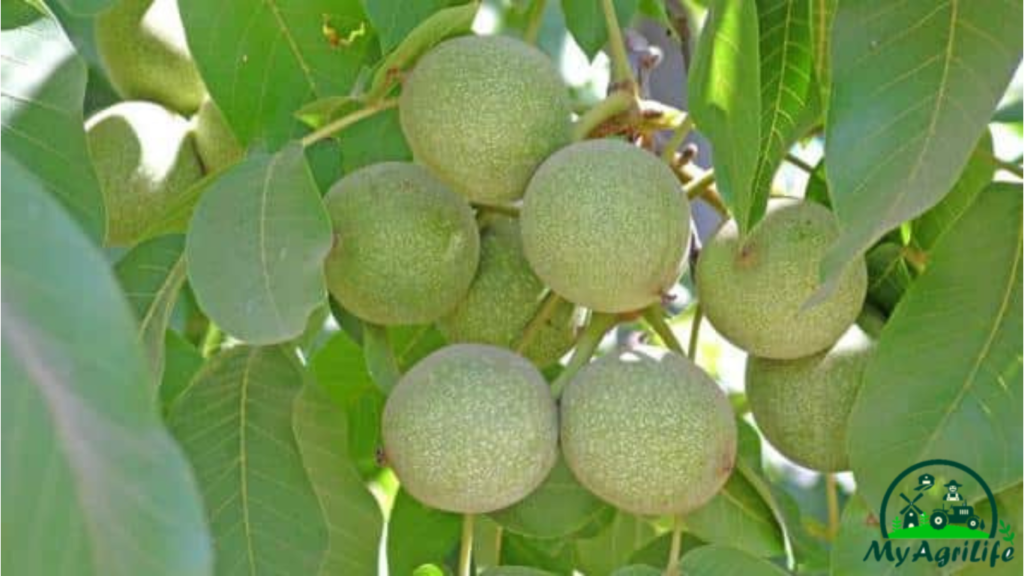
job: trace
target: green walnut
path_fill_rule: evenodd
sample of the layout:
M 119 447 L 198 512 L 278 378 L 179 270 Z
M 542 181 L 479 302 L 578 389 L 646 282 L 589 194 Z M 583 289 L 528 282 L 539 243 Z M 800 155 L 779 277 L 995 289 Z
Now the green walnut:
M 437 326 L 448 342 L 467 342 L 489 344 L 511 348 L 517 345 L 525 330 L 541 307 L 548 289 L 532 271 L 523 253 L 518 224 L 513 219 L 501 217 L 491 221 L 480 233 L 480 261 L 475 278 L 466 295 L 453 312 L 438 321 Z M 540 325 L 522 354 L 539 366 L 543 367 L 554 363 L 568 351 L 574 340 L 574 306 L 562 300 L 548 320 Z
M 520 220 L 525 253 L 536 274 L 557 293 L 574 303 L 600 312 L 615 313 L 637 310 L 658 302 L 683 271 L 689 236 L 690 206 L 673 172 L 653 155 L 621 141 L 594 140 L 572 145 L 557 152 L 540 167 L 528 187 Z
M 121 0 L 95 18 L 95 40 L 103 65 L 112 84 L 123 97 L 158 102 L 183 114 L 190 114 L 198 108 L 205 93 L 204 85 L 189 51 L 176 0 Z
M 107 245 L 130 246 L 150 235 L 187 190 L 202 177 L 202 167 L 198 158 L 188 121 L 169 110 L 152 102 L 121 102 L 92 116 L 86 123 L 87 141 L 94 168 L 104 197 L 107 215 Z
M 867 272 L 864 260 L 859 259 L 844 270 L 831 293 L 824 301 L 809 306 L 808 301 L 819 287 L 819 264 L 828 247 L 837 239 L 839 232 L 834 215 L 818 203 L 779 199 L 771 202 L 766 216 L 741 241 L 734 222 L 730 221 L 705 245 L 696 265 L 696 285 L 704 314 L 718 332 L 735 345 L 756 356 L 775 359 L 792 359 L 810 355 L 827 349 L 835 343 L 857 318 L 863 304 L 867 287 Z
M 349 174 L 333 185 L 324 199 L 333 224 L 336 241 L 326 261 L 326 275 L 329 291 L 344 307 L 363 320 L 382 325 L 420 324 L 430 323 L 451 312 L 467 293 L 478 265 L 479 237 L 474 216 L 467 202 L 434 177 L 423 167 L 409 163 L 387 162 L 365 167 Z
M 485 513 L 511 506 L 531 493 L 545 478 L 556 462 L 558 434 L 557 411 L 546 382 L 537 369 L 525 359 L 507 350 L 486 345 L 460 344 L 446 347 L 425 358 L 404 375 L 389 396 L 383 413 L 382 434 L 386 457 L 406 490 L 418 500 L 434 508 L 459 513 Z
M 210 98 L 205 98 L 193 119 L 195 139 L 197 151 L 207 173 L 219 170 L 240 160 L 244 154 L 244 150 L 219 109 Z
M 851 328 L 831 350 L 795 360 L 776 360 L 748 357 L 746 372 L 746 394 L 753 417 L 768 441 L 781 453 L 801 466 L 824 472 L 834 472 L 849 469 L 846 437 L 847 422 L 873 348 L 871 340 L 858 328 Z
M 421 59 L 403 83 L 399 109 L 401 126 L 416 159 L 431 169 L 440 179 L 472 201 L 487 204 L 502 204 L 521 198 L 534 171 L 551 153 L 569 143 L 571 134 L 570 99 L 559 74 L 545 55 L 535 48 L 515 39 L 497 36 L 486 37 L 466 36 L 442 42 Z
M 561 444 L 566 462 L 582 485 L 614 506 L 636 514 L 661 515 L 684 513 L 698 508 L 712 497 L 727 480 L 734 466 L 737 447 L 737 430 L 732 409 L 725 395 L 708 375 L 683 356 L 666 351 L 643 347 L 604 356 L 583 368 L 567 385 L 561 399 Z

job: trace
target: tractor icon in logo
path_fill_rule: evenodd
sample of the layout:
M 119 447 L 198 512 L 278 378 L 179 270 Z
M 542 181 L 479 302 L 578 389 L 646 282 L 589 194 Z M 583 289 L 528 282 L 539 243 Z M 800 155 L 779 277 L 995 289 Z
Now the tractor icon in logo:
M 899 539 L 982 539 L 995 537 L 995 530 L 986 531 L 987 525 L 992 527 L 997 518 L 991 491 L 982 478 L 969 468 L 953 461 L 943 460 L 923 461 L 908 468 L 892 482 L 883 500 L 880 519 L 883 538 Z M 964 484 L 953 478 L 964 480 Z

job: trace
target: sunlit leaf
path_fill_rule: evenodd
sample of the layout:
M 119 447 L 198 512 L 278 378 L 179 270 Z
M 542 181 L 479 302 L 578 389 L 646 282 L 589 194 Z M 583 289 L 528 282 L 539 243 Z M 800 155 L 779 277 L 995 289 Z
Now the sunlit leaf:
M 417 567 L 423 564 L 434 563 L 441 564 L 451 551 L 458 546 L 461 532 L 462 520 L 461 515 L 431 509 L 413 499 L 404 490 L 400 490 L 396 497 L 387 528 L 387 554 L 389 574 L 410 574 Z

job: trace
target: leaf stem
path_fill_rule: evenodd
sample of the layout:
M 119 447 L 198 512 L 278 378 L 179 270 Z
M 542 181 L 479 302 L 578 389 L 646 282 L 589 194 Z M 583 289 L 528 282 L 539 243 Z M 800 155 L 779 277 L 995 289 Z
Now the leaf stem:
M 833 542 L 838 534 L 839 528 L 839 511 L 837 489 L 835 474 L 825 474 L 827 506 L 828 510 L 828 529 L 827 533 L 828 541 Z
M 377 113 L 385 110 L 397 107 L 398 103 L 398 98 L 393 98 L 380 101 L 362 108 L 335 120 L 325 125 L 301 139 L 301 143 L 304 148 L 309 146 L 325 138 L 329 137 L 362 120 L 368 118 Z
M 636 84 L 626 50 L 623 34 L 615 12 L 613 0 L 601 0 L 608 36 L 608 42 L 612 64 L 612 73 L 611 78 L 614 85 L 625 88 L 631 94 L 635 93 Z
M 542 327 L 546 323 L 552 318 L 558 307 L 563 302 L 562 298 L 553 291 L 549 291 L 534 316 L 525 327 L 515 348 L 517 353 L 522 354 L 534 339 Z
M 688 183 L 683 186 L 688 199 L 693 199 L 704 194 L 707 189 L 715 182 L 715 174 L 713 168 L 704 172 Z
M 666 321 L 663 315 L 663 309 L 658 303 L 643 310 L 643 317 L 648 324 L 662 340 L 667 348 L 679 354 L 685 354 L 681 344 Z
M 573 130 L 573 141 L 582 141 L 593 131 L 602 124 L 612 118 L 629 110 L 635 103 L 635 98 L 629 93 L 622 91 L 614 91 L 603 100 L 585 112 L 576 123 Z
M 218 352 L 224 341 L 224 333 L 213 322 L 209 322 L 207 329 L 202 342 L 201 351 L 201 355 L 205 358 L 209 358 Z
M 459 576 L 471 576 L 471 561 L 474 531 L 474 522 L 475 516 L 472 514 L 464 514 L 459 559 L 459 568 L 458 572 Z
M 511 205 L 500 205 L 478 204 L 473 203 L 472 207 L 477 210 L 498 214 L 512 218 L 518 218 L 520 215 L 520 210 L 518 207 Z
M 811 165 L 802 159 L 791 153 L 785 157 L 787 162 L 801 169 L 809 174 L 814 171 L 815 167 Z
M 546 6 L 546 0 L 534 0 L 531 5 L 528 15 L 528 22 L 524 33 L 523 40 L 529 44 L 536 45 L 543 22 L 543 18 Z
M 688 344 L 687 355 L 690 360 L 696 363 L 696 356 L 698 349 L 698 344 L 700 332 L 700 329 L 704 315 L 702 309 L 698 303 L 695 309 L 692 321 L 690 335 Z
M 670 139 L 662 151 L 661 157 L 664 162 L 671 164 L 678 149 L 682 144 L 692 129 L 694 124 L 691 116 L 687 113 L 683 120 L 674 131 Z
M 673 517 L 673 525 L 671 537 L 671 542 L 668 561 L 666 569 L 664 573 L 665 576 L 679 576 L 679 558 L 681 550 L 681 546 L 683 526 L 682 514 L 678 514 Z
M 563 371 L 552 383 L 552 394 L 555 399 L 559 398 L 567 382 L 572 379 L 578 371 L 586 365 L 598 348 L 606 333 L 618 323 L 619 319 L 617 315 L 593 312 L 590 321 L 580 334 L 573 354 Z

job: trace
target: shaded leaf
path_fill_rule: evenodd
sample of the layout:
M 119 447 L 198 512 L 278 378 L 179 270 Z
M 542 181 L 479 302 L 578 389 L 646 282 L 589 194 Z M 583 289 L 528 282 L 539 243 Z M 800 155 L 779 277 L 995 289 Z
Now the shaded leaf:
M 851 412 L 848 435 L 851 466 L 857 477 L 858 488 L 869 505 L 877 506 L 892 478 L 909 464 L 932 458 L 952 459 L 973 468 L 996 491 L 1021 481 L 1023 438 L 1016 433 L 1022 420 L 1021 341 L 1021 196 L 1019 187 L 1001 183 L 987 189 L 936 245 L 927 269 L 911 286 L 883 329 L 876 352 L 866 368 L 863 386 Z
M 413 158 L 400 126 L 396 108 L 381 112 L 348 127 L 340 139 L 344 172 L 349 173 L 367 165 L 387 161 L 408 161 Z
M 523 500 L 508 508 L 491 513 L 490 517 L 508 530 L 536 538 L 558 538 L 571 536 L 593 525 L 604 517 L 610 520 L 613 515 L 607 514 L 611 507 L 586 490 L 574 477 L 560 457 L 555 466 L 541 485 Z
M 868 290 L 868 300 L 886 314 L 891 313 L 913 280 L 910 270 L 904 257 L 904 247 L 897 243 L 885 241 L 877 245 L 869 251 L 866 257 L 869 281 Z
M 162 406 L 166 411 L 180 395 L 186 391 L 193 378 L 203 365 L 204 359 L 198 350 L 182 336 L 173 331 L 167 331 L 165 338 L 165 360 L 162 381 L 160 387 L 160 397 Z
M 0 96 L 4 150 L 36 176 L 47 191 L 60 201 L 95 244 L 102 244 L 106 233 L 106 216 L 103 199 L 87 148 L 83 120 L 83 105 L 88 69 L 53 16 L 38 4 L 14 0 L 4 3 L 4 21 L 0 70 L 3 80 Z
M 152 381 L 154 386 L 160 385 L 164 369 L 165 335 L 171 313 L 185 279 L 184 236 L 172 235 L 151 239 L 132 248 L 116 265 L 115 274 L 134 312 L 138 325 L 138 337 L 146 352 L 153 377 Z
M 307 383 L 295 401 L 293 427 L 303 462 L 314 490 L 317 495 L 328 530 L 328 547 L 318 573 L 325 576 L 333 574 L 376 574 L 379 541 L 383 524 L 380 510 L 372 495 L 368 491 L 349 457 L 347 422 L 345 411 L 333 404 L 329 397 L 315 385 Z
M 177 576 L 210 574 L 213 560 L 209 534 L 203 522 L 202 506 L 186 461 L 162 425 L 155 405 L 145 356 L 137 341 L 132 314 L 103 256 L 40 182 L 3 152 L 4 191 L 2 276 L 2 377 L 4 398 L 2 421 L 3 499 L 9 503 L 4 513 L 3 565 L 16 574 L 134 576 L 141 574 Z
M 414 2 L 408 2 L 401 0 L 363 0 L 362 4 L 366 14 L 377 33 L 382 54 L 388 54 L 422 21 L 449 4 L 448 0 L 421 0 Z
M 501 552 L 502 562 L 511 565 L 524 565 L 548 571 L 559 575 L 570 576 L 574 575 L 574 547 L 572 541 L 561 539 L 537 539 L 513 533 L 505 532 Z
M 819 114 L 817 87 L 813 81 L 812 41 L 809 17 L 810 5 L 807 0 L 758 0 L 756 4 L 759 24 L 760 88 L 761 99 L 760 116 L 761 120 L 759 157 L 752 181 L 753 188 L 750 192 L 753 211 L 748 225 L 756 224 L 765 209 L 777 168 L 787 152 Z
M 1018 534 L 1011 543 L 1004 540 L 1010 535 L 1024 533 L 1024 494 L 1021 483 L 1017 485 L 994 495 L 998 512 L 998 517 L 1001 525 L 996 537 L 1001 540 L 1002 548 L 1000 552 L 1004 551 L 1007 547 L 1020 542 Z M 975 576 L 979 575 L 994 576 L 1016 576 L 1019 566 L 1014 562 L 1000 562 L 994 567 L 984 563 L 975 563 L 964 566 L 962 570 L 955 572 L 959 576 Z M 991 505 L 986 498 L 976 504 L 975 511 L 980 517 L 985 518 L 991 517 Z M 1000 533 L 1003 529 L 1004 523 L 1010 527 L 1008 533 Z
M 387 527 L 387 560 L 390 574 L 410 574 L 417 567 L 423 564 L 434 563 L 442 564 L 445 557 L 458 545 L 461 533 L 462 519 L 460 515 L 432 509 L 421 504 L 408 495 L 404 490 L 400 490 L 396 496 Z
M 952 0 L 940 3 L 919 2 L 883 3 L 865 1 L 841 2 L 834 20 L 832 54 L 833 85 L 825 138 L 831 198 L 843 232 L 822 261 L 822 279 L 830 283 L 852 261 L 889 230 L 935 205 L 950 189 L 962 169 L 1011 78 L 1021 56 L 1022 37 L 1017 23 L 1024 17 L 1021 3 L 998 0 Z
M 461 6 L 443 9 L 433 14 L 411 31 L 391 53 L 387 55 L 378 67 L 373 77 L 365 99 L 372 102 L 381 98 L 397 85 L 396 73 L 411 68 L 420 57 L 435 45 L 448 38 L 469 33 L 479 5 L 474 2 Z
M 554 573 L 526 566 L 499 566 L 486 569 L 481 574 L 481 576 L 554 576 Z
M 113 4 L 115 0 L 59 0 L 71 13 L 80 15 L 95 14 Z
M 254 348 L 238 347 L 220 353 L 206 364 L 183 396 L 171 406 L 168 423 L 193 466 L 206 507 L 208 521 L 217 549 L 215 571 L 219 574 L 240 571 L 250 574 L 273 572 L 293 574 L 316 574 L 327 546 L 327 531 L 318 501 L 307 478 L 291 426 L 293 404 L 306 379 L 296 360 L 280 347 Z
M 181 0 L 179 7 L 189 46 L 207 88 L 233 131 L 245 147 L 264 139 L 273 150 L 298 133 L 300 128 L 292 114 L 307 102 L 330 96 L 344 96 L 350 92 L 373 41 L 359 0 L 226 0 L 220 3 L 201 0 Z
M 768 194 L 757 197 L 752 193 L 759 155 L 756 143 L 761 142 L 761 101 L 749 95 L 760 93 L 761 80 L 757 7 L 754 2 L 743 0 L 718 0 L 710 4 L 707 18 L 696 48 L 693 65 L 689 73 L 688 88 L 691 111 L 698 129 L 710 140 L 715 164 L 717 186 L 743 234 L 764 214 Z
M 567 27 L 573 38 L 588 58 L 592 60 L 608 41 L 608 34 L 601 1 L 585 0 L 561 0 L 561 6 Z M 613 0 L 617 19 L 620 27 L 626 28 L 638 7 L 638 0 Z
M 922 250 L 929 251 L 935 244 L 945 231 L 952 227 L 970 206 L 981 191 L 991 182 L 995 172 L 992 160 L 992 139 L 987 130 L 978 143 L 954 186 L 941 201 L 914 221 L 912 238 L 913 244 Z
M 825 159 L 824 158 L 818 162 L 810 174 L 806 185 L 804 197 L 807 200 L 813 201 L 831 209 L 831 201 L 828 190 Z
M 384 394 L 389 394 L 401 377 L 402 373 L 395 355 L 388 331 L 385 327 L 363 322 L 363 351 L 367 369 L 373 380 Z
M 633 565 L 662 566 L 667 565 L 670 553 L 672 532 L 666 532 L 632 554 L 628 562 Z M 681 538 L 680 557 L 690 550 L 708 544 L 691 534 L 684 531 Z
M 575 546 L 577 557 L 576 567 L 589 576 L 608 576 L 617 568 L 627 564 L 634 553 L 655 539 L 656 535 L 653 527 L 638 516 L 619 511 L 609 525 L 593 538 L 575 540 Z
M 222 329 L 244 341 L 261 344 L 280 342 L 296 338 L 305 330 L 309 314 L 326 299 L 322 266 L 332 242 L 330 222 L 300 147 L 293 145 L 276 154 L 253 154 L 223 174 L 201 198 L 191 222 L 186 247 L 189 280 L 201 308 Z
M 837 576 L 886 576 L 890 574 L 908 574 L 912 576 L 925 576 L 936 575 L 940 573 L 933 563 L 921 562 L 913 562 L 909 559 L 899 567 L 894 566 L 896 562 L 888 562 L 884 556 L 880 562 L 876 562 L 873 555 L 865 560 L 865 555 L 873 541 L 878 541 L 880 546 L 888 543 L 881 536 L 878 517 L 858 496 L 849 499 L 843 510 L 838 536 L 831 552 L 830 574 Z M 894 549 L 900 541 L 891 541 Z
M 719 545 L 710 545 L 697 548 L 683 556 L 681 563 L 681 570 L 683 574 L 699 574 L 703 576 L 729 576 L 750 574 L 759 576 L 786 575 L 786 571 L 764 560 L 759 559 L 737 549 Z

